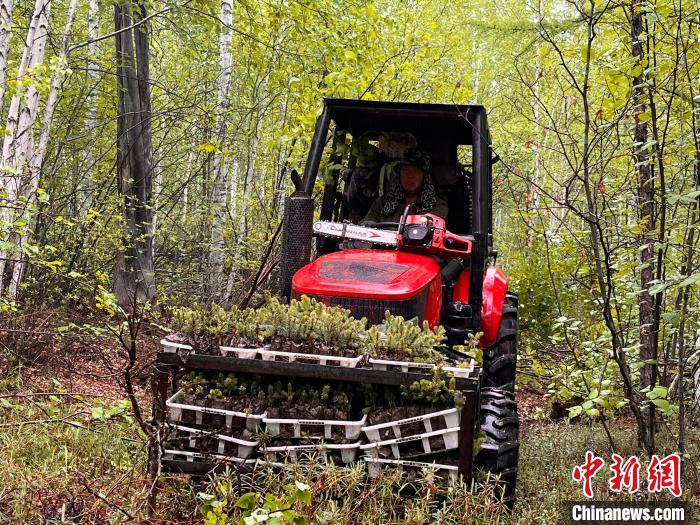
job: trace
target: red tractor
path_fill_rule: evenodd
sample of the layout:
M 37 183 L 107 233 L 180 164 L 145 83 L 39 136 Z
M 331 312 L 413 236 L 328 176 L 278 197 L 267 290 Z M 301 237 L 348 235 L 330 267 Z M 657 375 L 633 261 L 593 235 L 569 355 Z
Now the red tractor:
M 505 488 L 504 499 L 512 505 L 517 471 L 519 422 L 514 398 L 517 334 L 517 296 L 507 291 L 508 279 L 495 265 L 496 254 L 492 245 L 492 166 L 497 160 L 491 149 L 486 110 L 480 105 L 427 104 L 325 99 L 302 177 L 292 174 L 296 190 L 286 201 L 280 276 L 280 294 L 288 298 L 307 295 L 325 303 L 350 309 L 356 317 L 365 317 L 374 325 L 382 322 L 385 311 L 434 326 L 441 324 L 447 332 L 446 352 L 455 357 L 454 346 L 464 344 L 470 333 L 482 332 L 483 364 L 481 375 L 481 426 L 486 438 L 475 463 L 499 475 Z M 393 174 L 391 166 L 407 147 L 417 147 L 429 154 L 434 192 L 447 203 L 446 217 L 406 210 L 398 221 L 358 225 L 375 199 L 385 191 Z M 331 149 L 324 177 L 319 209 L 313 199 L 324 150 Z M 362 249 L 342 249 L 359 241 L 365 244 Z M 332 122 L 335 128 L 328 138 Z

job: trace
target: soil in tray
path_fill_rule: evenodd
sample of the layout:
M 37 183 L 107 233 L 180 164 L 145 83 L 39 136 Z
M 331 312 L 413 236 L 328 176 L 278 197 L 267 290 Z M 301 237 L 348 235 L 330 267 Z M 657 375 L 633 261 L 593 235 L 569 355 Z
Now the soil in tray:
M 329 444 L 350 444 L 358 442 L 358 438 L 352 439 L 347 439 L 343 431 L 333 432 L 328 440 L 323 435 L 323 431 L 316 427 L 306 427 L 317 429 L 312 433 L 306 433 L 302 425 L 300 438 L 291 437 L 293 432 L 283 432 L 278 436 L 272 437 L 268 437 L 266 443 L 267 447 L 291 446 L 310 445 L 316 445 L 322 442 Z
M 267 417 L 271 419 L 290 419 L 313 420 L 327 420 L 344 421 L 348 420 L 348 414 L 347 410 L 339 409 L 335 407 L 313 406 L 305 405 L 291 405 L 286 404 L 269 408 Z
M 297 353 L 313 354 L 352 358 L 358 356 L 357 349 L 347 348 L 339 348 L 325 345 L 317 341 L 302 343 L 295 343 L 287 339 L 275 337 L 271 340 L 270 350 Z M 295 361 L 300 362 L 317 363 L 318 361 L 314 359 L 304 360 L 303 358 Z
M 221 355 L 219 347 L 222 346 L 252 348 L 257 348 L 265 346 L 258 341 L 252 341 L 245 339 L 237 338 L 233 338 L 228 335 L 224 335 L 217 337 L 213 337 L 202 335 L 184 334 L 180 332 L 175 332 L 166 336 L 167 340 L 172 342 L 189 345 L 193 347 L 193 352 L 197 354 L 212 355 Z
M 180 332 L 176 332 L 169 335 L 165 338 L 169 341 L 192 346 L 194 353 L 212 355 L 220 353 L 218 349 L 219 343 L 218 338 L 216 339 L 202 335 L 184 334 Z M 188 351 L 183 350 L 178 350 L 179 353 Z
M 374 408 L 369 412 L 368 421 L 366 426 L 371 426 L 394 421 L 421 416 L 426 414 L 452 408 L 448 406 L 436 406 L 415 404 L 397 407 L 390 407 Z M 420 434 L 426 432 L 424 421 L 420 420 L 405 424 L 400 426 L 401 436 L 406 436 Z M 430 422 L 433 431 L 445 429 L 446 427 L 444 416 L 440 416 L 431 419 Z M 392 426 L 380 429 L 380 436 L 381 440 L 396 439 Z
M 249 395 L 237 396 L 220 399 L 210 399 L 202 395 L 189 395 L 183 397 L 183 403 L 203 407 L 221 409 L 251 414 L 262 414 L 265 410 L 267 402 L 261 401 L 258 397 Z M 232 417 L 230 433 L 226 426 L 226 416 L 222 414 L 201 413 L 202 423 L 199 427 L 196 422 L 196 411 L 183 409 L 180 423 L 185 426 L 198 427 L 204 430 L 221 432 L 236 437 L 246 429 L 246 419 L 241 417 Z

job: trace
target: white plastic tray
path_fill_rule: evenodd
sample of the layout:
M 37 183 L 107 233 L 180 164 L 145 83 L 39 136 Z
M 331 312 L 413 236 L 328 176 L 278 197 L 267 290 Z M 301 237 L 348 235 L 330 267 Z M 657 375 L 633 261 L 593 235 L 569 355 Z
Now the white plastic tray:
M 398 361 L 370 358 L 368 360 L 370 368 L 377 370 L 383 370 L 407 372 L 412 372 L 417 373 L 432 370 L 438 366 L 430 363 Z M 456 367 L 442 366 L 443 371 L 451 373 L 454 377 L 461 378 L 469 378 L 475 376 L 475 368 L 476 362 L 472 360 L 469 367 L 464 368 L 460 367 Z
M 269 346 L 260 348 L 254 347 L 236 347 L 220 346 L 219 349 L 222 356 L 226 356 L 235 357 L 242 359 L 255 359 L 257 356 L 259 351 L 269 348 Z
M 193 462 L 197 460 L 212 460 L 230 462 L 239 465 L 249 465 L 259 463 L 267 463 L 264 459 L 260 458 L 254 459 L 234 458 L 236 457 L 213 454 L 207 454 L 198 452 L 184 451 L 172 449 L 164 449 L 163 454 L 161 459 L 170 460 L 184 460 L 189 462 Z
M 374 458 L 378 458 L 380 454 L 380 449 L 387 456 L 390 452 L 394 459 L 404 459 L 416 456 L 449 450 L 457 449 L 459 445 L 459 428 L 450 428 L 446 429 L 409 436 L 366 444 L 360 447 L 367 455 Z M 413 452 L 408 455 L 408 452 L 402 452 L 402 445 L 416 441 L 421 441 L 423 451 L 419 452 Z M 433 449 L 430 444 L 430 437 L 442 437 L 442 447 Z
M 195 413 L 195 425 L 202 425 L 203 413 L 221 415 L 225 417 L 225 426 L 227 431 L 231 431 L 234 418 L 245 419 L 245 425 L 247 430 L 254 432 L 260 427 L 263 419 L 268 413 L 256 414 L 249 414 L 244 412 L 240 412 L 188 404 L 182 402 L 181 398 L 183 394 L 181 389 L 166 401 L 170 422 L 177 424 L 182 421 L 182 416 L 184 411 L 191 411 Z
M 177 353 L 178 350 L 185 350 L 191 352 L 193 351 L 193 347 L 190 345 L 170 341 L 163 337 L 160 342 L 163 348 L 163 352 L 168 353 Z
M 225 356 L 232 356 L 244 359 L 254 359 L 258 357 L 265 361 L 278 361 L 289 362 L 302 361 L 325 366 L 336 366 L 352 368 L 356 368 L 364 356 L 354 357 L 344 357 L 321 354 L 309 354 L 305 353 L 270 350 L 269 347 L 257 348 L 227 347 L 220 347 L 221 354 Z
M 373 478 L 377 476 L 383 466 L 387 466 L 396 468 L 401 472 L 407 469 L 429 469 L 434 470 L 448 477 L 449 482 L 453 483 L 457 482 L 459 475 L 457 466 L 432 463 L 420 462 L 405 460 L 399 460 L 365 457 L 363 458 L 367 465 L 369 478 Z
M 370 442 L 379 442 L 386 438 L 386 434 L 390 431 L 393 432 L 394 438 L 403 438 L 402 427 L 416 423 L 422 424 L 425 432 L 428 433 L 435 431 L 440 419 L 444 421 L 444 429 L 460 428 L 460 418 L 461 410 L 457 408 L 452 408 L 440 411 L 394 421 L 362 427 L 362 431 Z
M 315 453 L 319 452 L 326 454 L 329 452 L 339 452 L 339 456 L 341 464 L 348 464 L 354 462 L 360 447 L 360 441 L 349 444 L 329 444 L 324 442 L 314 445 L 300 445 L 272 447 L 265 447 L 262 451 L 265 456 L 275 462 L 288 460 L 292 462 L 298 462 L 304 453 Z
M 243 440 L 205 431 L 184 426 L 171 424 L 170 427 L 178 432 L 182 432 L 189 435 L 187 438 L 189 448 L 197 449 L 197 439 L 208 437 L 216 439 L 217 443 L 217 453 L 224 456 L 231 456 L 237 458 L 249 458 L 257 449 L 260 441 L 253 441 Z
M 361 435 L 361 430 L 367 419 L 366 413 L 361 420 L 355 421 L 319 420 L 307 420 L 295 419 L 273 418 L 264 417 L 263 422 L 266 426 L 268 434 L 272 437 L 276 437 L 280 435 L 284 427 L 289 427 L 291 435 L 288 437 L 301 438 L 315 438 L 332 439 L 334 429 L 341 428 L 347 440 L 356 440 Z M 305 430 L 302 436 L 302 427 Z
M 372 369 L 379 370 L 384 370 L 408 372 L 421 372 L 435 368 L 435 365 L 431 363 L 411 362 L 397 361 L 382 359 L 369 358 L 369 364 Z

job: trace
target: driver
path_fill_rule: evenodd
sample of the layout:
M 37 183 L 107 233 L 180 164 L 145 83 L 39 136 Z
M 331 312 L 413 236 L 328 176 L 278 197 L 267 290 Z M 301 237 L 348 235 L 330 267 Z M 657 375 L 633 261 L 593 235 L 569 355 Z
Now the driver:
M 380 222 L 399 222 L 407 205 L 411 205 L 409 214 L 421 214 L 430 213 L 443 218 L 447 217 L 448 208 L 445 201 L 436 196 L 430 173 L 430 158 L 424 151 L 417 148 L 411 148 L 405 151 L 402 161 L 398 165 L 398 175 L 392 178 L 388 193 L 375 200 L 361 223 L 367 225 Z

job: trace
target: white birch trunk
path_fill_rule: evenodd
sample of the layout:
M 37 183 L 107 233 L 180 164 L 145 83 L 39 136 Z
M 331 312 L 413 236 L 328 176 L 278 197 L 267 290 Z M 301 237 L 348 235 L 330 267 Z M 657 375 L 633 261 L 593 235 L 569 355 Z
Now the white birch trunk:
M 3 144 L 2 162 L 3 176 L 6 181 L 7 201 L 10 206 L 0 206 L 0 224 L 8 224 L 12 222 L 13 213 L 10 207 L 15 203 L 22 194 L 23 180 L 31 177 L 33 148 L 33 128 L 36 121 L 39 102 L 39 92 L 32 83 L 23 88 L 23 82 L 27 69 L 32 69 L 43 63 L 47 37 L 50 0 L 36 0 L 34 11 L 27 34 L 25 47 L 18 71 L 17 80 L 18 89 L 11 101 Z M 6 264 L 11 255 L 16 262 L 21 256 L 21 239 L 12 235 L 12 242 L 17 245 L 9 254 L 7 250 L 0 250 L 0 277 L 4 274 Z M 15 264 L 10 285 L 10 295 L 14 296 L 21 277 L 21 264 Z M 0 281 L 0 293 L 3 285 Z
M 63 39 L 60 51 L 59 58 L 60 68 L 53 72 L 51 87 L 44 112 L 42 128 L 38 147 L 34 153 L 32 165 L 33 170 L 32 175 L 32 182 L 35 188 L 37 182 L 48 144 L 54 112 L 58 102 L 58 97 L 64 72 L 61 68 L 67 67 L 67 62 L 68 46 L 70 41 L 72 28 L 78 3 L 78 0 L 71 0 L 68 10 Z M 30 194 L 33 193 L 30 188 Z
M 78 213 L 82 218 L 88 213 L 92 205 L 92 196 L 89 190 L 91 178 L 88 174 L 94 169 L 95 159 L 95 131 L 97 127 L 97 86 L 99 82 L 98 62 L 99 56 L 99 42 L 95 41 L 99 35 L 99 0 L 89 0 L 88 23 L 88 37 L 91 42 L 88 46 L 87 72 L 89 85 L 86 103 L 87 109 L 85 125 L 85 133 L 87 140 L 85 151 L 85 160 L 83 165 L 86 173 L 81 178 L 77 188 L 78 194 Z
M 11 31 L 13 4 L 13 0 L 0 0 L 0 113 L 1 115 L 4 107 L 4 100 L 7 82 L 7 67 L 10 41 L 11 37 Z
M 77 7 L 77 0 L 71 0 L 68 10 L 63 39 L 59 55 L 59 68 L 55 70 L 52 76 L 51 86 L 44 112 L 41 132 L 38 145 L 34 151 L 30 152 L 31 158 L 29 169 L 29 177 L 22 180 L 21 194 L 30 201 L 34 197 L 38 188 L 40 173 L 48 144 L 54 112 L 58 102 L 58 98 L 63 72 L 61 68 L 65 67 L 73 23 Z M 13 266 L 13 274 L 9 292 L 11 296 L 15 295 L 24 270 L 24 262 L 22 256 Z M 30 228 L 26 228 L 18 237 L 18 246 L 21 247 L 27 240 Z M 29 224 L 34 223 L 29 216 L 25 221 Z
M 227 144 L 226 136 L 228 109 L 230 105 L 230 93 L 233 53 L 232 45 L 233 27 L 233 0 L 221 0 L 221 19 L 223 26 L 220 35 L 220 55 L 219 59 L 220 71 L 218 82 L 218 94 L 217 107 L 218 111 L 217 128 L 217 136 L 219 151 L 215 154 L 214 165 L 215 176 L 211 197 L 212 220 L 209 258 L 208 287 L 212 300 L 219 300 L 221 293 L 222 278 L 224 269 L 224 249 L 223 228 L 228 176 L 224 156 Z
M 18 147 L 18 143 L 20 120 L 25 112 L 31 110 L 33 98 L 36 94 L 36 102 L 33 106 L 35 110 L 38 103 L 38 91 L 31 85 L 25 90 L 22 83 L 26 74 L 27 69 L 35 66 L 42 61 L 45 47 L 47 19 L 50 0 L 36 0 L 35 9 L 28 29 L 24 50 L 16 78 L 18 87 L 17 91 L 12 98 L 8 114 L 5 136 L 3 143 L 2 162 L 4 166 L 12 166 Z M 35 111 L 29 114 L 35 117 Z M 22 106 L 23 99 L 27 102 Z

